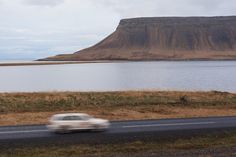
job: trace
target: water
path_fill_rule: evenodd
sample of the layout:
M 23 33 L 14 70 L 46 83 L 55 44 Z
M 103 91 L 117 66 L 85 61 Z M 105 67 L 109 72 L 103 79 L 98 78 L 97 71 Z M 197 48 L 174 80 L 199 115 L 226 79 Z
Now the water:
M 166 62 L 137 62 L 115 63 L 98 63 L 82 64 L 60 65 L 22 66 L 0 67 L 0 92 L 27 92 L 50 91 L 110 91 L 133 90 L 175 90 L 208 91 L 212 90 L 236 92 L 236 61 L 212 61 Z

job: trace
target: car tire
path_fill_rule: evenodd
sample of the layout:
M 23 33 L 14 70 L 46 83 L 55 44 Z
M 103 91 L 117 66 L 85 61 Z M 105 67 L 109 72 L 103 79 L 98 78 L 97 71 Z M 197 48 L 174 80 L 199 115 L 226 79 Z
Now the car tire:
M 92 130 L 94 131 L 98 131 L 99 129 L 99 125 L 95 125 L 97 124 L 93 125 Z
M 66 134 L 71 132 L 69 128 L 69 126 L 60 126 L 58 130 L 56 132 L 60 134 Z

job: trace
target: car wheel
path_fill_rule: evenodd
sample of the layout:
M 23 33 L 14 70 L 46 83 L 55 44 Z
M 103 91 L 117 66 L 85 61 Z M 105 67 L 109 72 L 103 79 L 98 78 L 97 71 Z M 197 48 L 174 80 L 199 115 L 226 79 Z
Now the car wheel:
M 92 130 L 95 131 L 99 130 L 99 125 L 93 125 Z
M 70 133 L 70 131 L 69 126 L 60 126 L 58 130 L 57 129 L 57 133 L 62 134 Z

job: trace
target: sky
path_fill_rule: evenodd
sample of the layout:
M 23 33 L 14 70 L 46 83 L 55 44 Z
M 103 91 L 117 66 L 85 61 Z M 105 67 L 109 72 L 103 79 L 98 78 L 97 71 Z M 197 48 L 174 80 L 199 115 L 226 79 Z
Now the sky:
M 124 18 L 145 17 L 179 16 L 217 16 L 236 15 L 236 5 L 235 0 L 0 0 L 0 60 L 4 60 L 35 59 L 42 58 L 58 54 L 68 53 L 72 53 L 81 49 L 86 48 L 95 44 L 113 32 L 114 32 L 119 23 L 120 20 Z

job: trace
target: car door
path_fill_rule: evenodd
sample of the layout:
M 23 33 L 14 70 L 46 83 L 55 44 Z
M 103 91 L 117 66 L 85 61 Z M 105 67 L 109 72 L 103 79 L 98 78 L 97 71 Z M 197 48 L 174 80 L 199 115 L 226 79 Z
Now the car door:
M 77 125 L 77 128 L 80 129 L 90 129 L 90 124 L 87 119 L 86 119 L 81 115 L 82 116 L 78 116 L 74 117 L 78 120 L 76 120 L 77 122 L 76 121 Z
M 61 125 L 68 127 L 70 129 L 74 129 L 76 125 L 75 122 L 74 116 L 65 116 L 63 119 L 63 124 Z

